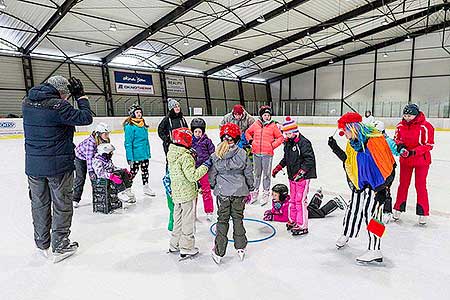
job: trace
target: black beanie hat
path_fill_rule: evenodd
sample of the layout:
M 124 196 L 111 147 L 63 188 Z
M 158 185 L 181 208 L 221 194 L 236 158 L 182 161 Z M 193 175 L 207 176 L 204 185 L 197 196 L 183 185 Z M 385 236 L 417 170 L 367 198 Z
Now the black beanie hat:
M 419 113 L 419 106 L 418 108 L 417 104 L 407 104 L 404 109 L 403 112 L 403 114 L 407 114 L 417 116 Z
M 263 114 L 267 113 L 271 115 L 272 117 L 272 109 L 268 106 L 267 106 L 263 105 L 265 106 L 261 106 L 259 110 L 259 115 L 262 117 Z

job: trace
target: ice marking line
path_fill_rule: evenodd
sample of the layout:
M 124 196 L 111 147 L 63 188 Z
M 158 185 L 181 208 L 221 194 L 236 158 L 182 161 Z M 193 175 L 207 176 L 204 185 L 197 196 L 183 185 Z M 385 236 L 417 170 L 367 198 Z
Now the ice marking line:
M 263 224 L 272 229 L 272 233 L 268 236 L 260 239 L 252 240 L 248 240 L 248 243 L 253 243 L 262 242 L 271 238 L 276 235 L 276 231 L 275 227 L 268 223 L 264 221 L 255 219 L 248 218 L 244 218 L 243 221 L 247 221 L 252 222 L 259 223 Z M 210 231 L 213 236 L 216 236 L 216 232 L 213 229 L 213 227 L 215 227 L 217 223 L 217 221 L 210 226 Z M 234 240 L 230 239 L 229 238 L 228 242 L 233 242 L 234 244 Z

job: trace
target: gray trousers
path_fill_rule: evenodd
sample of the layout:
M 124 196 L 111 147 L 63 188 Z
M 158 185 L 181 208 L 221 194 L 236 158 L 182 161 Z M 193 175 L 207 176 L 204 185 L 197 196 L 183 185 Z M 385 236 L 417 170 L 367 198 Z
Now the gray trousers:
M 193 201 L 189 201 L 182 203 L 174 203 L 174 209 L 173 216 L 174 222 L 171 240 L 170 241 L 170 247 L 180 249 L 181 253 L 184 250 L 191 250 L 195 247 L 194 228 L 194 206 Z
M 51 241 L 52 249 L 56 249 L 63 240 L 69 236 L 73 213 L 72 199 L 73 177 L 73 171 L 52 177 L 40 177 L 28 176 L 28 180 L 31 203 L 35 242 L 37 247 L 41 249 L 48 249 Z
M 273 157 L 274 156 L 264 155 L 254 155 L 253 158 L 254 165 L 255 185 L 255 190 L 259 190 L 259 188 L 261 181 L 261 176 L 263 179 L 263 190 L 266 191 L 270 191 L 272 163 Z
M 225 255 L 228 241 L 228 232 L 230 215 L 233 221 L 233 237 L 235 249 L 245 249 L 247 245 L 246 231 L 243 225 L 244 211 L 245 205 L 244 201 L 245 197 L 233 197 L 235 196 L 226 197 L 218 195 L 217 197 L 218 217 L 216 228 L 215 248 L 214 249 L 216 254 L 222 257 Z
M 84 187 L 86 178 L 87 170 L 87 164 L 85 160 L 82 160 L 76 157 L 74 162 L 75 166 L 75 176 L 73 190 L 73 201 L 76 202 L 80 202 Z

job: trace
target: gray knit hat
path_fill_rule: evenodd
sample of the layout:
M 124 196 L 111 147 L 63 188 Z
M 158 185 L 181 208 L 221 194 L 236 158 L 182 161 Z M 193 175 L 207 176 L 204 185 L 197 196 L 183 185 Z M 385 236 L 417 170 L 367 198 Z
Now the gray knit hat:
M 168 98 L 168 109 L 169 111 L 175 108 L 177 105 L 180 106 L 180 103 L 176 100 L 172 98 Z
M 61 94 L 68 95 L 70 94 L 69 87 L 68 89 L 69 84 L 68 80 L 65 77 L 58 75 L 50 77 L 47 81 L 47 83 L 51 85 L 58 90 Z

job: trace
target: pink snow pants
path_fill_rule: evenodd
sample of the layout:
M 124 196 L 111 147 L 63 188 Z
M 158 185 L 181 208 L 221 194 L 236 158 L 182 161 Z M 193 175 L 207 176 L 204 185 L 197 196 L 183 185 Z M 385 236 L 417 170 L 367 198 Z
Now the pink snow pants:
M 308 222 L 307 197 L 309 189 L 310 180 L 307 179 L 297 182 L 289 180 L 290 186 L 289 214 L 289 221 L 294 222 L 301 227 L 301 229 L 308 229 Z
M 212 213 L 214 209 L 213 208 L 213 197 L 212 197 L 210 184 L 208 178 L 208 173 L 202 177 L 199 181 L 202 191 L 202 195 L 205 213 Z

